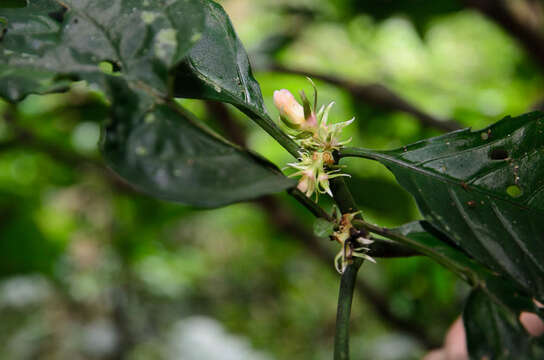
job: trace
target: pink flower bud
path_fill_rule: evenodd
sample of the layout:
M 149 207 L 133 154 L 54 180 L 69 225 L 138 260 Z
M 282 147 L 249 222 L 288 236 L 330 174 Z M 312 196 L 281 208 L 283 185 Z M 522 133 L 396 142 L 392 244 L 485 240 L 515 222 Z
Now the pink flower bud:
M 300 180 L 297 186 L 297 189 L 304 193 L 305 193 L 309 190 L 310 184 L 310 180 L 308 177 L 304 176 L 300 179 Z
M 273 97 L 274 103 L 280 113 L 280 115 L 293 124 L 298 125 L 302 125 L 305 123 L 304 110 L 302 106 L 298 103 L 294 97 L 287 89 L 282 89 L 274 92 Z

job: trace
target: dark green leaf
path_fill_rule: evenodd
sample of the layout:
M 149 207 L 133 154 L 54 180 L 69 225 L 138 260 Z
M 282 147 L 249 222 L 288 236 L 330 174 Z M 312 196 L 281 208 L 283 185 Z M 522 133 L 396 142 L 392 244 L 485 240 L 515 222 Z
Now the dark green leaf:
M 112 103 L 112 122 L 105 127 L 103 146 L 104 155 L 112 168 L 137 188 L 159 198 L 205 207 L 218 206 L 280 191 L 293 185 L 294 181 L 287 179 L 269 163 L 255 155 L 229 144 L 198 125 L 190 115 L 163 102 L 169 97 L 170 70 L 184 58 L 191 47 L 201 39 L 206 11 L 217 9 L 215 13 L 206 15 L 207 22 L 222 14 L 213 31 L 223 31 L 218 26 L 228 22 L 226 15 L 218 12 L 219 6 L 207 0 L 170 0 L 166 5 L 147 0 L 66 0 L 61 4 L 51 0 L 32 0 L 27 8 L 3 11 L 1 16 L 8 22 L 1 44 L 0 60 L 6 68 L 0 68 L 0 93 L 12 101 L 18 101 L 30 92 L 43 92 L 57 89 L 59 84 L 53 80 L 63 78 L 82 79 L 105 90 Z M 237 59 L 237 68 L 217 68 L 201 66 L 212 79 L 216 70 L 219 77 L 236 76 L 246 86 L 258 95 L 250 104 L 262 111 L 262 100 L 258 86 L 251 76 L 246 57 Z M 204 43 L 205 48 L 218 47 L 220 52 L 226 49 L 219 38 L 215 43 Z M 246 55 L 238 41 L 235 56 Z M 231 54 L 215 55 L 228 59 Z M 196 52 L 204 56 L 202 46 Z M 235 91 L 226 85 L 225 92 Z
M 258 111 L 265 112 L 263 101 L 259 85 L 253 77 L 247 55 L 243 46 L 238 38 L 226 13 L 220 5 L 212 1 L 199 1 L 203 7 L 206 15 L 205 22 L 205 29 L 200 40 L 191 50 L 185 60 L 176 71 L 175 94 L 180 97 L 202 98 L 232 103 L 243 108 L 252 108 Z
M 313 230 L 315 235 L 319 237 L 326 238 L 333 234 L 334 230 L 334 225 L 333 223 L 322 218 L 316 218 L 314 222 Z
M 198 39 L 202 31 L 204 16 L 199 2 L 178 0 L 165 5 L 146 0 L 84 0 L 80 1 L 66 0 L 61 3 L 53 0 L 32 0 L 26 8 L 5 10 L 1 14 L 5 27 L 0 44 L 0 63 L 7 65 L 18 77 L 0 77 L 0 87 L 10 100 L 16 100 L 31 90 L 28 86 L 29 76 L 24 75 L 26 71 L 39 72 L 50 80 L 61 75 L 68 75 L 87 80 L 91 84 L 101 85 L 102 78 L 99 64 L 104 61 L 109 62 L 129 81 L 139 82 L 153 88 L 158 95 L 167 94 L 167 78 L 169 69 L 183 58 L 189 49 Z M 32 92 L 38 92 L 42 89 L 38 87 Z
M 351 173 L 352 177 L 346 179 L 346 183 L 349 185 L 355 199 L 357 199 L 357 204 L 362 208 L 377 212 L 400 223 L 413 220 L 413 200 L 409 194 L 393 180 L 386 180 L 382 177 L 376 176 L 366 176 L 362 177 Z
M 25 7 L 27 4 L 27 0 L 2 0 L 2 2 L 0 2 L 0 8 L 18 8 Z
M 155 197 L 201 207 L 216 207 L 257 197 L 266 194 L 278 192 L 295 185 L 295 181 L 284 176 L 270 163 L 256 155 L 232 145 L 198 124 L 192 115 L 175 104 L 156 104 L 144 93 L 137 89 L 129 89 L 123 81 L 117 78 L 109 78 L 110 92 L 114 98 L 111 121 L 106 127 L 102 143 L 103 154 L 110 167 L 138 189 Z
M 61 91 L 68 89 L 71 81 L 55 79 L 54 73 L 48 71 L 44 71 L 31 68 L 18 68 L 0 64 L 0 97 L 14 103 L 23 99 L 27 94 L 36 93 L 45 94 L 45 93 Z
M 200 0 L 206 14 L 205 29 L 200 40 L 193 47 L 184 61 L 175 69 L 174 93 L 177 97 L 215 100 L 232 104 L 244 112 L 254 120 L 266 131 L 291 152 L 294 156 L 298 157 L 298 146 L 280 130 L 274 121 L 267 115 L 259 85 L 254 79 L 247 54 L 242 44 L 238 38 L 226 13 L 220 5 L 212 1 Z
M 522 289 L 520 289 L 510 280 L 494 273 L 479 263 L 472 259 L 459 249 L 442 233 L 433 227 L 431 224 L 424 221 L 416 221 L 391 230 L 392 233 L 400 235 L 405 238 L 399 238 L 404 244 L 412 247 L 435 260 L 454 272 L 473 286 L 482 288 L 490 298 L 497 303 L 509 308 L 516 313 L 523 311 L 529 311 L 536 312 L 538 311 L 529 294 Z
M 508 117 L 488 128 L 478 131 L 467 129 L 423 141 L 393 151 L 372 151 L 360 149 L 343 149 L 340 156 L 360 156 L 374 159 L 383 163 L 394 173 L 400 184 L 414 196 L 422 213 L 440 231 L 449 235 L 455 243 L 474 258 L 496 271 L 509 276 L 521 287 L 534 295 L 540 300 L 544 298 L 544 220 L 544 119 L 541 113 L 532 113 L 515 118 Z
M 483 291 L 477 289 L 472 292 L 467 301 L 463 314 L 463 320 L 466 333 L 467 345 L 471 360 L 472 359 L 478 360 L 482 359 L 505 360 L 511 359 L 528 360 L 541 359 L 536 354 L 541 354 L 544 349 L 540 344 L 529 336 L 519 321 L 517 315 L 503 308 L 490 300 Z

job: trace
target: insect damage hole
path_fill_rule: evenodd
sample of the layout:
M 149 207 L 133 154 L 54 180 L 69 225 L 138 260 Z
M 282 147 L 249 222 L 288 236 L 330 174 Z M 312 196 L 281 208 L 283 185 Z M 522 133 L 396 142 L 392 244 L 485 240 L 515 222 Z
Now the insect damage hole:
M 501 147 L 497 147 L 497 148 L 492 149 L 489 154 L 490 159 L 495 160 L 504 160 L 508 158 L 509 156 L 508 152 L 505 148 Z
M 506 192 L 509 196 L 515 198 L 520 197 L 523 193 L 522 189 L 519 186 L 515 185 L 511 185 L 507 187 Z
M 121 72 L 121 67 L 117 62 L 109 60 L 104 60 L 106 61 L 101 61 L 98 65 L 99 69 L 103 72 L 107 74 L 114 75 L 119 75 Z

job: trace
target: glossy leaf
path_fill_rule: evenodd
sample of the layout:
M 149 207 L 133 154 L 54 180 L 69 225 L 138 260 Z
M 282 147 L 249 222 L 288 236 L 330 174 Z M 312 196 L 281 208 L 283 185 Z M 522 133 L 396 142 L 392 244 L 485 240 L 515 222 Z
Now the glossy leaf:
M 262 96 L 259 85 L 253 77 L 248 58 L 244 48 L 237 36 L 227 15 L 220 5 L 211 1 L 200 1 L 205 10 L 205 28 L 198 43 L 192 48 L 187 57 L 178 69 L 175 87 L 176 95 L 182 97 L 203 98 L 229 102 L 244 107 L 250 107 L 265 112 Z
M 216 207 L 257 197 L 261 195 L 278 192 L 295 185 L 295 181 L 284 176 L 270 163 L 260 157 L 229 143 L 202 127 L 192 115 L 174 103 L 162 104 L 149 101 L 149 96 L 137 89 L 129 89 L 123 81 L 112 77 L 109 82 L 111 87 L 110 92 L 114 98 L 111 122 L 107 124 L 102 142 L 103 154 L 110 167 L 138 189 L 157 198 L 173 201 L 200 207 Z
M 471 359 L 482 359 L 505 360 L 511 359 L 528 360 L 541 359 L 544 352 L 544 348 L 539 340 L 531 338 L 519 321 L 517 316 L 493 302 L 480 290 L 474 290 L 469 297 L 463 313 L 463 320 L 466 333 L 467 347 Z
M 170 70 L 184 58 L 190 48 L 202 38 L 206 9 L 215 4 L 207 0 L 171 1 L 164 4 L 146 0 L 68 0 L 61 3 L 52 0 L 32 1 L 27 8 L 2 11 L 6 31 L 1 42 L 0 94 L 11 101 L 18 101 L 31 92 L 41 93 L 58 89 L 63 84 L 59 79 L 83 79 L 104 89 L 112 103 L 112 121 L 105 126 L 102 149 L 107 162 L 119 174 L 138 189 L 158 198 L 204 207 L 214 207 L 280 191 L 292 186 L 294 181 L 287 179 L 269 163 L 257 156 L 226 142 L 198 124 L 191 115 L 179 109 L 169 100 Z M 258 85 L 253 81 L 253 85 L 258 93 Z M 221 47 L 220 43 L 206 45 Z M 209 74 L 216 70 L 209 68 Z
M 253 76 L 247 54 L 234 29 L 226 13 L 220 5 L 212 1 L 206 1 L 200 0 L 205 13 L 205 28 L 200 40 L 192 48 L 184 61 L 175 69 L 174 94 L 178 97 L 214 100 L 229 103 L 237 107 L 248 115 L 295 156 L 298 157 L 298 147 L 276 124 L 267 114 L 259 85 Z
M 540 300 L 544 298 L 544 220 L 544 118 L 541 113 L 532 113 L 515 118 L 506 118 L 488 128 L 478 131 L 466 129 L 423 141 L 393 151 L 373 151 L 361 149 L 343 149 L 340 156 L 359 156 L 374 159 L 386 165 L 395 175 L 401 185 L 413 195 L 426 219 L 442 232 L 449 235 L 455 243 L 467 253 L 493 270 L 509 276 L 522 288 L 531 293 Z
M 459 249 L 443 234 L 426 221 L 415 221 L 390 230 L 394 234 L 400 235 L 399 241 L 417 250 L 433 259 L 458 275 L 472 286 L 483 289 L 487 296 L 495 302 L 510 309 L 515 313 L 519 313 L 523 311 L 538 312 L 529 293 L 518 287 L 510 280 L 494 273 Z
M 204 18 L 200 3 L 196 1 L 171 1 L 166 5 L 144 0 L 79 0 L 66 0 L 62 2 L 51 0 L 31 0 L 26 8 L 3 10 L 0 16 L 4 27 L 0 48 L 0 63 L 21 74 L 27 71 L 39 72 L 52 78 L 64 75 L 86 80 L 92 84 L 101 85 L 102 78 L 99 64 L 108 61 L 128 81 L 134 81 L 153 88 L 158 95 L 167 94 L 168 70 L 183 58 L 189 49 L 197 40 L 202 30 Z M 12 77 L 0 76 L 0 86 L 8 96 L 8 100 L 15 101 L 31 90 L 27 85 L 29 77 L 20 76 L 21 84 Z M 33 92 L 40 92 L 41 87 L 36 87 Z

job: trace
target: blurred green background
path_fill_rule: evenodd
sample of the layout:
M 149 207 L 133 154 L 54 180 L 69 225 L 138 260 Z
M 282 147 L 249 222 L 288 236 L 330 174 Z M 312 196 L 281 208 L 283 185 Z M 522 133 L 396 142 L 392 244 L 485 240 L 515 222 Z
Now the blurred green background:
M 68 93 L 29 97 L 16 106 L 0 102 L 0 360 L 47 359 L 218 359 L 331 359 L 339 275 L 332 268 L 336 244 L 311 237 L 312 215 L 284 194 L 215 210 L 203 211 L 151 199 L 137 193 L 104 167 L 97 150 L 101 124 L 109 112 L 102 96 L 77 83 Z M 481 128 L 507 115 L 517 115 L 539 107 L 544 99 L 542 79 L 537 63 L 504 24 L 498 24 L 486 14 L 466 6 L 479 1 L 436 0 L 307 1 L 221 0 L 249 54 L 271 116 L 278 116 L 271 102 L 274 89 L 312 92 L 302 73 L 309 73 L 318 85 L 320 104 L 336 101 L 329 118 L 340 122 L 355 116 L 357 121 L 346 130 L 354 145 L 381 149 L 394 148 L 462 126 Z M 352 319 L 352 359 L 417 359 L 441 343 L 447 328 L 460 313 L 469 287 L 442 268 L 424 257 L 378 260 L 377 264 L 365 263 L 360 272 Z M 346 162 L 354 195 L 368 220 L 387 227 L 420 218 L 414 203 L 381 165 L 359 159 Z M 235 141 L 243 143 L 282 167 L 292 159 L 267 134 L 233 108 L 190 100 L 179 100 L 203 120 Z M 507 2 L 508 11 L 534 32 L 542 32 L 543 8 L 539 1 L 515 0 Z

